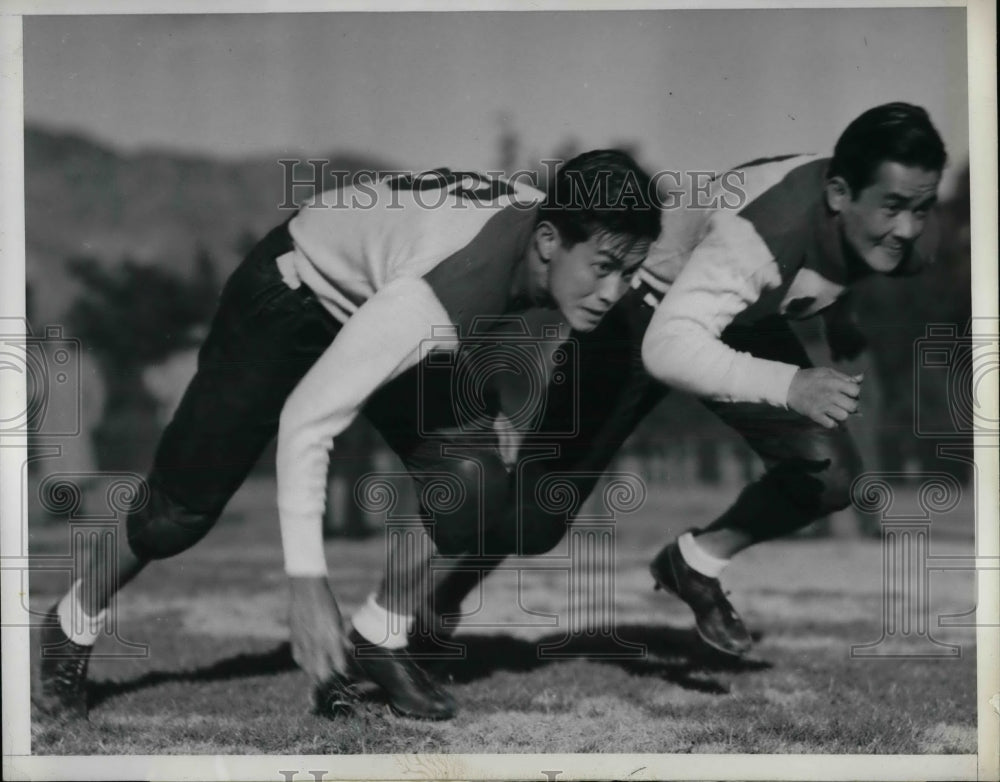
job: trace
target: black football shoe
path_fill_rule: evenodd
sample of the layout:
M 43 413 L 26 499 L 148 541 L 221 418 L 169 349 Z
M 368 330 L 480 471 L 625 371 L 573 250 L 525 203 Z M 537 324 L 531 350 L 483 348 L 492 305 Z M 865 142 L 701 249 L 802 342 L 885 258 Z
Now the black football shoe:
M 434 613 L 429 616 L 417 615 L 407 635 L 407 650 L 413 658 L 423 664 L 465 659 L 464 645 L 455 643 L 452 638 L 458 628 L 453 624 L 445 625 L 442 614 Z M 458 614 L 458 609 L 449 609 L 448 614 Z
M 691 568 L 683 558 L 677 541 L 664 547 L 651 564 L 650 570 L 655 580 L 655 589 L 666 588 L 690 606 L 694 613 L 698 635 L 705 644 L 726 655 L 741 656 L 750 651 L 752 639 L 743 621 L 725 595 L 718 579 L 709 577 Z
M 383 689 L 393 713 L 405 717 L 429 720 L 446 720 L 454 717 L 458 707 L 451 695 L 437 685 L 434 681 L 418 664 L 406 648 L 392 650 L 373 645 L 361 636 L 356 630 L 352 630 L 349 636 L 355 650 L 355 663 L 364 675 Z
M 466 645 L 450 640 L 454 632 L 452 628 L 442 629 L 439 622 L 434 631 L 419 631 L 416 626 L 407 635 L 407 650 L 411 658 L 436 682 L 447 684 L 454 679 L 455 665 L 460 664 L 467 658 Z
M 41 659 L 39 685 L 32 697 L 32 702 L 39 711 L 51 717 L 59 719 L 88 719 L 86 678 L 92 647 L 78 644 L 65 635 L 61 627 L 56 604 L 46 615 L 41 629 L 40 652 Z

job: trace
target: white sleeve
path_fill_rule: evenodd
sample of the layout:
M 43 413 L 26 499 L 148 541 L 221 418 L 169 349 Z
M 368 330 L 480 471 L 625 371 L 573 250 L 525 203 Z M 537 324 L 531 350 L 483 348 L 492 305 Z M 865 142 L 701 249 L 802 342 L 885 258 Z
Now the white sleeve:
M 765 290 L 779 286 L 781 282 L 780 270 L 766 245 L 748 221 L 735 215 L 720 213 L 713 217 L 708 233 L 695 250 L 653 315 L 643 341 L 642 354 L 647 371 L 656 379 L 670 386 L 719 401 L 764 403 L 787 408 L 787 393 L 798 366 L 759 358 L 730 348 L 721 339 L 721 334 L 737 315 L 759 299 Z
M 322 517 L 325 505 L 329 456 L 334 440 L 354 420 L 370 395 L 385 383 L 419 362 L 422 342 L 430 344 L 433 326 L 449 326 L 450 318 L 423 278 L 399 278 L 378 291 L 346 322 L 334 340 L 289 396 L 281 413 L 277 449 L 277 485 L 279 520 L 286 571 L 289 576 L 314 576 L 327 574 L 322 535 Z

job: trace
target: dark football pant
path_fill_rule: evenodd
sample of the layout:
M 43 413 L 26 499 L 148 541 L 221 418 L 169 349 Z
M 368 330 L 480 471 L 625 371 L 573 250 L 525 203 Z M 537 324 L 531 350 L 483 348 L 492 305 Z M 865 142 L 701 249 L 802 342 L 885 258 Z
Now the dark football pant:
M 574 335 L 579 349 L 578 382 L 551 387 L 545 421 L 526 442 L 531 447 L 545 440 L 544 431 L 570 431 L 574 423 L 568 416 L 577 416 L 575 437 L 550 441 L 559 454 L 523 462 L 508 511 L 488 521 L 489 553 L 539 554 L 553 549 L 623 442 L 669 390 L 648 375 L 641 361 L 641 341 L 655 308 L 645 301 L 652 291 L 644 285 L 631 289 L 594 332 Z M 762 404 L 730 404 L 701 400 L 714 413 L 743 437 L 768 467 L 765 474 L 743 490 L 734 504 L 705 530 L 728 528 L 743 530 L 756 542 L 784 536 L 850 503 L 849 488 L 860 467 L 859 457 L 844 427 L 828 430 L 796 413 Z M 723 333 L 723 341 L 732 348 L 764 358 L 810 368 L 811 364 L 804 348 L 784 319 L 774 316 L 745 327 L 732 326 Z M 570 479 L 576 488 L 573 507 L 556 509 L 537 492 L 541 480 L 554 473 L 579 473 Z M 660 435 L 669 439 L 669 428 Z
M 283 404 L 301 378 L 331 343 L 341 327 L 305 285 L 292 290 L 282 279 L 274 259 L 293 248 L 286 224 L 274 229 L 251 252 L 227 282 L 207 338 L 199 352 L 197 372 L 159 443 L 148 479 L 149 503 L 128 515 L 128 544 L 142 560 L 165 558 L 185 550 L 206 535 L 276 433 Z M 364 411 L 399 455 L 417 483 L 418 496 L 426 498 L 428 524 L 443 552 L 466 550 L 475 539 L 482 499 L 507 492 L 508 477 L 493 442 L 455 440 L 452 436 L 448 372 L 412 370 L 377 392 Z

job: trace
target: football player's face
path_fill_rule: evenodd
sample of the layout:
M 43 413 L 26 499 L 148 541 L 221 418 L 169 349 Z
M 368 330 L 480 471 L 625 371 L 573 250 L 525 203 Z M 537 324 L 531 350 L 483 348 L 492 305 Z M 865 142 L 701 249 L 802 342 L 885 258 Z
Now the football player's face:
M 900 264 L 924 229 L 928 212 L 935 202 L 940 173 L 889 161 L 881 164 L 872 183 L 853 198 L 848 195 L 838 201 L 834 195 L 830 204 L 840 214 L 843 236 L 852 251 L 876 272 L 890 272 Z
M 647 255 L 649 248 L 648 241 L 630 241 L 624 237 L 607 234 L 596 234 L 588 240 L 567 248 L 558 241 L 549 261 L 548 292 L 568 324 L 577 331 L 586 332 L 595 328 L 610 309 L 626 292 L 633 276 Z

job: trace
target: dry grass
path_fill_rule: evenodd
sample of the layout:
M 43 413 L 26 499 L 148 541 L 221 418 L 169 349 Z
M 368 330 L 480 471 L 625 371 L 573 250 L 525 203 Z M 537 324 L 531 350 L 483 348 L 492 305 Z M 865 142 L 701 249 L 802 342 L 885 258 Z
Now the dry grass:
M 653 492 L 644 510 L 619 522 L 615 579 L 615 638 L 571 633 L 560 659 L 540 659 L 537 647 L 566 637 L 567 576 L 556 571 L 524 573 L 520 603 L 528 610 L 559 614 L 562 623 L 554 628 L 518 608 L 515 573 L 497 573 L 488 583 L 481 610 L 470 618 L 456 638 L 466 644 L 467 659 L 438 665 L 460 704 L 462 718 L 446 724 L 428 724 L 392 717 L 376 693 L 352 716 L 331 719 L 313 712 L 307 678 L 294 667 L 286 642 L 286 596 L 271 485 L 259 481 L 244 488 L 227 517 L 206 541 L 178 558 L 153 565 L 119 597 L 120 636 L 150 646 L 147 657 L 115 657 L 123 648 L 103 638 L 91 670 L 92 719 L 83 725 L 63 725 L 38 718 L 32 726 L 35 754 L 316 754 L 422 752 L 965 753 L 975 751 L 975 640 L 971 629 L 933 628 L 936 639 L 962 645 L 960 659 L 856 660 L 849 647 L 878 639 L 882 600 L 880 544 L 870 539 L 801 539 L 761 546 L 738 558 L 725 577 L 734 599 L 759 637 L 751 658 L 734 666 L 707 656 L 696 642 L 686 606 L 652 589 L 645 565 L 654 548 L 691 523 L 710 517 L 728 498 L 720 493 Z M 349 610 L 363 600 L 383 562 L 382 540 L 332 541 L 327 548 L 335 591 Z M 932 576 L 932 613 L 956 613 L 972 607 L 972 573 L 946 572 Z M 959 555 L 971 552 L 971 516 L 946 520 L 952 533 L 932 540 L 932 553 Z M 43 611 L 66 585 L 57 574 L 33 576 L 32 607 Z M 65 548 L 65 529 L 45 527 L 32 534 L 36 553 Z M 633 659 L 612 659 L 619 641 L 646 646 L 644 655 Z

